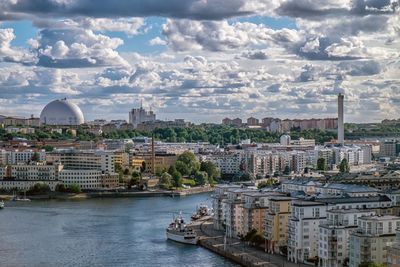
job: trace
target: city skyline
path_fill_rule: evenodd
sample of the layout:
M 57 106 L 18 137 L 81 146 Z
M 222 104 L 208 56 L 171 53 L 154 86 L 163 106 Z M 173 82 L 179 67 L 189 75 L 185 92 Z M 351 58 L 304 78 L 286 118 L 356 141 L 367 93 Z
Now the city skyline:
M 336 117 L 337 111 L 336 97 L 339 92 L 345 95 L 345 122 L 372 122 L 396 118 L 400 110 L 397 94 L 400 90 L 399 2 L 391 0 L 383 1 L 302 1 L 248 1 L 240 0 L 227 2 L 219 0 L 205 1 L 153 1 L 144 4 L 139 1 L 120 1 L 111 5 L 112 1 L 58 1 L 46 0 L 34 5 L 27 0 L 7 1 L 0 3 L 0 114 L 28 116 L 32 114 L 39 115 L 42 108 L 50 101 L 66 97 L 81 108 L 87 120 L 100 119 L 127 119 L 128 111 L 139 106 L 143 98 L 143 108 L 151 108 L 161 120 L 179 118 L 197 123 L 204 122 L 219 122 L 224 118 L 273 117 L 294 119 Z

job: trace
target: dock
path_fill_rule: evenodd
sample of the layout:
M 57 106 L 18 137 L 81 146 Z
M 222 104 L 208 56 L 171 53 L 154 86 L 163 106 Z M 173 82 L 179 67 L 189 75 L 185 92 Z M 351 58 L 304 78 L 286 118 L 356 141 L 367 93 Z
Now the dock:
M 224 232 L 213 229 L 212 219 L 209 216 L 193 222 L 189 226 L 196 232 L 199 237 L 199 245 L 232 261 L 246 267 L 307 267 L 311 266 L 299 263 L 288 262 L 285 256 L 274 254 L 269 254 L 258 248 L 246 244 L 245 242 L 235 238 L 226 238 L 226 244 L 224 244 Z

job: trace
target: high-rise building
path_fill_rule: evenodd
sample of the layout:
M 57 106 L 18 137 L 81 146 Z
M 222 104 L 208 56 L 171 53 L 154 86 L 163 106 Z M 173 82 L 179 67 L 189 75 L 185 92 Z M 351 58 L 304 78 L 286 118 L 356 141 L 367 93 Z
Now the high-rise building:
M 338 96 L 338 142 L 340 145 L 344 145 L 344 95 L 340 94 Z
M 147 111 L 141 106 L 140 108 L 136 108 L 131 110 L 129 113 L 129 123 L 131 123 L 135 129 L 138 125 L 144 122 L 152 122 L 156 121 L 156 114 L 152 111 Z

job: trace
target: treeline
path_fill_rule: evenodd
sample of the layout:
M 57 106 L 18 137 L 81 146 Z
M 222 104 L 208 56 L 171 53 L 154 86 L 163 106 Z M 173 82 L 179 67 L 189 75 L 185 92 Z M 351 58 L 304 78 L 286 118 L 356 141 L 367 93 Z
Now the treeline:
M 77 135 L 73 136 L 70 132 L 60 133 L 53 132 L 48 128 L 36 128 L 34 134 L 10 133 L 6 133 L 5 129 L 0 129 L 0 140 L 6 141 L 11 140 L 15 137 L 25 138 L 29 140 L 42 140 L 46 139 L 65 140 L 90 141 L 88 140 L 96 141 L 103 138 L 110 139 L 125 139 L 143 136 L 151 137 L 153 133 L 156 140 L 168 142 L 208 142 L 212 144 L 226 145 L 227 144 L 239 144 L 241 140 L 249 139 L 253 142 L 260 142 L 264 143 L 279 142 L 280 133 L 271 132 L 261 129 L 236 128 L 222 125 L 199 125 L 186 128 L 164 128 L 156 129 L 152 132 L 132 130 L 118 130 L 102 134 L 101 136 L 97 136 L 80 127 L 77 128 Z M 292 129 L 289 133 L 293 139 L 297 139 L 301 137 L 308 139 L 315 139 L 318 145 L 336 138 L 336 132 L 317 130 L 308 130 Z

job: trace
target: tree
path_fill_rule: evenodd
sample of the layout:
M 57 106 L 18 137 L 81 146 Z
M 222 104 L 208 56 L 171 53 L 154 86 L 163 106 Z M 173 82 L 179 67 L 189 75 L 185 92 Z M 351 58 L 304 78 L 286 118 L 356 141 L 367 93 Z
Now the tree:
M 208 175 L 209 179 L 216 180 L 220 178 L 220 172 L 216 165 L 210 161 L 202 161 L 200 165 L 200 171 L 205 171 Z
M 193 153 L 189 151 L 186 151 L 179 155 L 177 162 L 179 161 L 184 163 L 188 168 L 189 170 L 189 174 L 193 174 L 199 170 L 200 169 L 200 165 L 197 159 Z
M 182 161 L 179 160 L 175 162 L 175 166 L 176 170 L 182 174 L 183 176 L 188 175 L 192 174 L 191 173 L 191 169 L 190 166 L 189 166 L 185 163 Z
M 133 173 L 132 171 L 130 183 L 131 186 L 138 185 L 140 181 L 140 177 L 141 177 L 140 173 L 136 171 L 134 171 Z
M 44 183 L 37 183 L 33 185 L 27 192 L 28 195 L 37 195 L 46 194 L 50 192 L 51 191 L 49 185 L 48 185 Z
M 128 168 L 125 168 L 125 170 L 123 172 L 124 175 L 129 175 L 130 172 Z
M 164 189 L 170 189 L 172 186 L 172 177 L 169 173 L 165 172 L 161 175 L 161 177 L 159 181 L 159 186 Z
M 317 170 L 326 171 L 327 167 L 326 160 L 325 158 L 318 158 L 317 163 Z
M 72 184 L 68 187 L 68 191 L 71 193 L 80 193 L 81 191 L 80 185 L 76 184 Z
M 146 163 L 144 160 L 141 165 L 141 169 L 140 167 L 141 173 L 144 173 L 145 172 L 147 168 Z
M 43 145 L 43 150 L 44 148 L 46 152 L 52 152 L 54 149 L 54 147 L 50 145 L 45 145 L 44 147 Z
M 168 170 L 168 173 L 171 175 L 177 171 L 175 165 L 171 165 Z
M 350 171 L 350 167 L 346 158 L 344 158 L 341 162 L 339 166 L 339 169 L 341 173 L 349 173 Z
M 203 171 L 199 171 L 197 172 L 196 172 L 195 176 L 196 184 L 200 185 L 204 185 L 208 183 L 209 183 L 208 176 L 207 172 Z
M 183 183 L 182 175 L 177 171 L 173 173 L 172 176 L 173 181 L 173 185 L 178 188 L 178 187 L 182 187 L 182 181 Z
M 40 157 L 38 153 L 36 152 L 35 151 L 31 158 L 31 161 L 38 162 L 40 159 Z
M 283 172 L 284 175 L 289 175 L 291 172 L 290 168 L 287 164 L 287 166 L 285 166 L 285 168 Z

